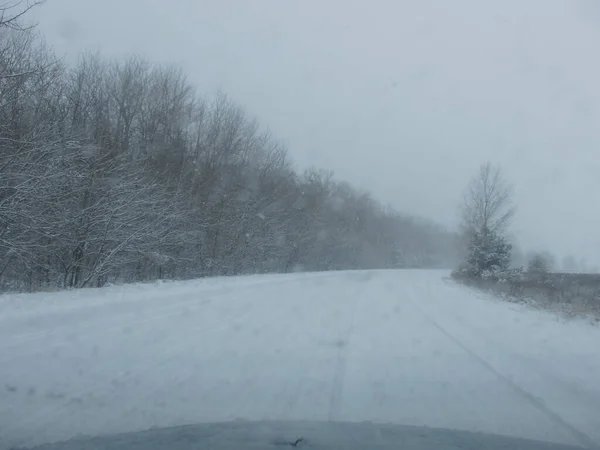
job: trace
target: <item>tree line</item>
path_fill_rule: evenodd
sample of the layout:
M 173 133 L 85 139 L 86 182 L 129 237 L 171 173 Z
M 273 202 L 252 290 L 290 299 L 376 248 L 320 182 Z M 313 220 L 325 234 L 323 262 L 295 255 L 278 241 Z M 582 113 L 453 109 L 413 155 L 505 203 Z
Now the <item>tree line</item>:
M 151 63 L 139 57 L 113 61 L 96 54 L 83 54 L 72 67 L 60 62 L 34 30 L 19 25 L 20 12 L 3 7 L 0 24 L 0 289 L 17 291 L 94 286 L 110 283 L 273 272 L 404 267 L 449 267 L 454 263 L 455 236 L 433 223 L 401 214 L 327 172 L 313 168 L 300 172 L 294 169 L 284 146 L 224 94 L 200 96 L 179 68 Z

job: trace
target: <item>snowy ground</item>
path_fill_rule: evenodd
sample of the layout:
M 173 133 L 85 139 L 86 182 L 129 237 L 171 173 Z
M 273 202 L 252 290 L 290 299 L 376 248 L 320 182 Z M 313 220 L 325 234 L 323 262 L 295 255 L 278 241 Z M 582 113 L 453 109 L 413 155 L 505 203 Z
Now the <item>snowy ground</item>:
M 591 446 L 600 444 L 600 329 L 580 322 L 564 322 L 549 313 L 498 301 L 444 279 L 444 271 L 381 271 L 246 277 L 41 294 L 0 297 L 0 447 L 55 441 L 79 434 L 102 434 L 189 423 L 244 419 L 291 419 L 388 422 L 478 431 Z

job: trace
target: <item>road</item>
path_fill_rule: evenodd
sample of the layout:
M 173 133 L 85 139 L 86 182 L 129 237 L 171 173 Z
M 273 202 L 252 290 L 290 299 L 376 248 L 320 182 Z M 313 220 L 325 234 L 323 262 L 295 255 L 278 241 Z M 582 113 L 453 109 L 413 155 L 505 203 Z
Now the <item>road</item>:
M 406 270 L 257 276 L 0 297 L 0 448 L 56 441 L 81 434 L 95 435 L 198 422 L 263 419 L 386 422 L 484 432 L 593 447 L 600 444 L 600 329 L 582 321 L 567 321 L 548 313 L 498 300 L 449 281 L 446 272 Z

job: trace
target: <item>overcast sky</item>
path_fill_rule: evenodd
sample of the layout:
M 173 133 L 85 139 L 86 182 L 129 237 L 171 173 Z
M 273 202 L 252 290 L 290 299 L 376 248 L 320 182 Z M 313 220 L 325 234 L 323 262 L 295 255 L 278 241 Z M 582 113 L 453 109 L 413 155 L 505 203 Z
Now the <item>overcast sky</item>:
M 49 0 L 36 14 L 42 32 L 60 55 L 70 60 L 83 50 L 100 50 L 109 57 L 138 53 L 153 61 L 179 63 L 202 93 L 222 89 L 286 143 L 297 166 L 315 165 L 326 168 L 400 210 L 421 215 L 450 226 L 457 224 L 457 207 L 465 184 L 485 159 L 501 163 L 515 188 L 518 212 L 512 229 L 525 249 L 550 248 L 560 258 L 568 252 L 600 264 L 600 0 L 102 0 Z

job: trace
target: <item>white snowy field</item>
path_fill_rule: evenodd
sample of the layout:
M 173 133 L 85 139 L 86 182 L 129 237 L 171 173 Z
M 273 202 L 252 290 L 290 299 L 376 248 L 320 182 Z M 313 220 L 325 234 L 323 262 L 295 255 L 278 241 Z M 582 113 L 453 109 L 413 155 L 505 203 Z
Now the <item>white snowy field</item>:
M 594 447 L 600 444 L 600 329 L 580 321 L 566 322 L 551 314 L 499 301 L 448 281 L 445 272 L 409 270 L 257 276 L 0 297 L 0 447 L 57 441 L 79 434 L 95 435 L 190 423 L 245 419 L 263 419 L 385 422 L 478 431 Z

